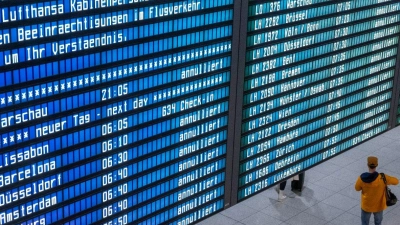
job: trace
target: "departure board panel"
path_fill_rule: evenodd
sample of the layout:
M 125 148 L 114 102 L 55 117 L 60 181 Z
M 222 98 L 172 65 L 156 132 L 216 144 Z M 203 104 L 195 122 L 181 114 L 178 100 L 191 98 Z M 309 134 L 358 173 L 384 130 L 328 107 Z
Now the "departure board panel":
M 395 113 L 396 113 L 396 125 L 400 125 L 400 97 L 397 102 L 394 103 L 398 105 L 397 106 Z M 399 94 L 400 94 L 400 93 L 396 93 Z M 394 94 L 396 94 L 395 92 Z
M 397 115 L 397 123 L 399 126 L 400 122 L 400 102 L 398 102 Z
M 1 110 L 0 145 L 0 224 L 105 224 L 109 225 L 132 224 L 179 224 L 196 221 L 223 208 L 224 204 L 227 128 L 229 103 L 233 16 L 233 0 L 183 0 L 179 1 L 127 0 L 110 1 L 84 0 L 59 0 L 55 1 L 11 1 L 0 5 L 0 106 Z
M 398 102 L 398 52 L 400 28 L 400 2 L 385 0 L 164 0 L 16 0 L 0 2 L 0 225 L 93 224 L 97 225 L 152 224 L 167 224 L 182 225 L 193 224 L 334 156 L 392 127 L 389 121 L 400 121 L 399 111 L 391 107 L 394 101 Z
M 239 183 L 238 200 L 243 199 L 284 180 L 363 141 L 387 129 L 388 125 L 391 95 L 395 73 L 397 49 L 399 41 L 400 4 L 398 2 L 374 0 L 368 1 L 326 1 L 322 0 L 298 1 L 249 1 L 247 30 L 242 121 L 241 127 Z

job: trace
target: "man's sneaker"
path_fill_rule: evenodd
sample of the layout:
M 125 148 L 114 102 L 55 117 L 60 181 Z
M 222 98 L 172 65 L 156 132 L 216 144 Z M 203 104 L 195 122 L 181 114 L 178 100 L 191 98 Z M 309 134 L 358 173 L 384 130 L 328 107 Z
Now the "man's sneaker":
M 280 202 L 284 200 L 284 198 L 285 200 L 287 196 L 282 192 L 284 191 L 279 191 L 278 196 L 278 201 Z
M 287 195 L 287 197 L 291 198 L 295 198 L 296 194 L 293 192 L 289 192 Z

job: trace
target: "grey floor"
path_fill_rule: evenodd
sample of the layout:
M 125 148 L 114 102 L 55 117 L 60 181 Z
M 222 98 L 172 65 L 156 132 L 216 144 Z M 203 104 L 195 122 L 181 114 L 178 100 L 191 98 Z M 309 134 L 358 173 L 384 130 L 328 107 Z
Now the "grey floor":
M 379 158 L 378 172 L 383 172 L 396 177 L 400 179 L 400 126 L 370 140 L 334 158 L 311 169 L 306 172 L 305 187 L 301 195 L 286 199 L 282 202 L 277 202 L 277 193 L 273 187 L 258 194 L 203 221 L 197 223 L 203 225 L 315 225 L 360 225 L 360 193 L 354 190 L 354 184 L 358 176 L 363 172 L 367 172 L 366 160 L 369 155 L 373 155 Z M 384 211 L 384 216 L 382 225 L 400 225 L 400 201 L 397 205 L 390 207 Z M 391 188 L 394 193 L 400 196 L 400 184 Z M 290 185 L 287 185 L 285 192 L 289 192 Z M 371 217 L 371 225 L 374 224 Z

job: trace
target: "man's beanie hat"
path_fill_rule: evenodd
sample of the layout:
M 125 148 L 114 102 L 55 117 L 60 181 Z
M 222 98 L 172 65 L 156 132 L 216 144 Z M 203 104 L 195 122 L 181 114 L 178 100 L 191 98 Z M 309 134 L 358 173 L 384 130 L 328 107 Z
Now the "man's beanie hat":
M 368 159 L 368 166 L 377 167 L 378 165 L 378 158 L 373 156 L 369 156 Z

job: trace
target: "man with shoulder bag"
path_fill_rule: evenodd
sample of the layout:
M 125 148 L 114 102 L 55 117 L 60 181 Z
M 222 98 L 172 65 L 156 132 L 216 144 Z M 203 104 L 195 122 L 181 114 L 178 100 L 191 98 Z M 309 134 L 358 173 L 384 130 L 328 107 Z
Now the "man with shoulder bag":
M 374 219 L 375 225 L 381 225 L 383 217 L 383 210 L 387 209 L 386 185 L 397 185 L 400 181 L 395 177 L 384 174 L 380 174 L 375 170 L 378 165 L 378 158 L 373 156 L 369 156 L 367 162 L 370 171 L 364 173 L 359 176 L 356 182 L 355 187 L 356 191 L 361 191 L 361 217 L 362 225 L 369 225 L 369 221 L 372 213 L 374 214 Z M 386 184 L 383 178 L 384 176 L 386 180 Z

